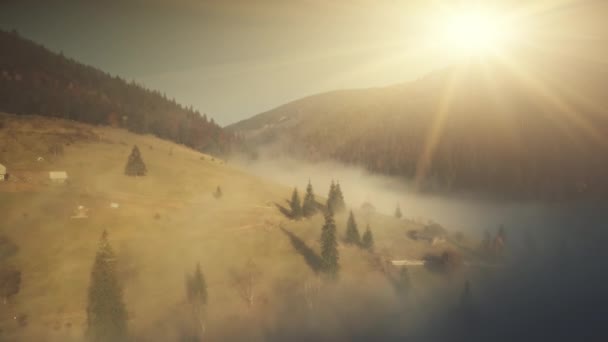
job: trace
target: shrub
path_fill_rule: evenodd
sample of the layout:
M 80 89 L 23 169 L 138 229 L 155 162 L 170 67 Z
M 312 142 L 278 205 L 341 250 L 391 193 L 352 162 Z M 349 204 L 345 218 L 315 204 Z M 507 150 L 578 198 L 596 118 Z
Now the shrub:
M 0 268 L 0 295 L 5 303 L 13 296 L 19 292 L 21 283 L 21 272 L 15 268 L 11 266 L 7 267 Z
M 0 261 L 1 261 L 14 255 L 18 252 L 19 249 L 17 245 L 7 237 L 5 236 L 0 236 Z

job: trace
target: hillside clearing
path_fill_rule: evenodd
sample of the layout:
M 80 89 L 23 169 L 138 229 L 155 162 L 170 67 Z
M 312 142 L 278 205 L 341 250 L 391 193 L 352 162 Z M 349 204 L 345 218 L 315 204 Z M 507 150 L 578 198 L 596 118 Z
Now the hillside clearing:
M 0 233 L 6 235 L 19 246 L 19 252 L 7 261 L 17 266 L 23 273 L 21 291 L 5 305 L 0 316 L 0 328 L 7 339 L 59 341 L 81 340 L 86 321 L 85 311 L 90 272 L 99 237 L 105 229 L 118 256 L 121 279 L 124 283 L 130 333 L 143 339 L 152 336 L 165 340 L 175 339 L 178 329 L 171 315 L 181 315 L 184 298 L 184 275 L 199 261 L 209 285 L 209 335 L 222 339 L 228 332 L 223 328 L 236 319 L 251 322 L 241 331 L 253 340 L 261 339 L 261 330 L 275 319 L 285 293 L 302 293 L 305 284 L 317 278 L 280 227 L 292 233 L 313 250 L 317 250 L 322 217 L 318 215 L 309 220 L 289 221 L 268 203 L 282 203 L 290 194 L 290 189 L 259 179 L 218 159 L 154 137 L 137 135 L 119 129 L 91 126 L 67 121 L 2 114 L 0 118 L 6 124 L 0 131 L 0 161 L 16 176 L 0 184 Z M 368 220 L 374 230 L 377 252 L 387 258 L 418 258 L 427 253 L 436 253 L 444 248 L 413 241 L 405 235 L 408 230 L 421 227 L 415 223 L 373 214 Z M 388 304 L 394 299 L 390 284 L 375 267 L 371 256 L 355 247 L 340 245 L 342 276 L 338 287 L 382 296 Z M 236 293 L 230 273 L 246 264 L 251 259 L 263 271 L 256 289 L 258 299 L 254 308 L 257 315 L 251 316 Z M 132 145 L 138 145 L 149 174 L 144 177 L 127 177 L 122 173 Z M 421 296 L 432 288 L 445 287 L 444 277 L 421 270 L 413 272 L 415 285 Z M 52 170 L 64 170 L 69 176 L 68 184 L 60 185 L 28 180 L 23 173 L 44 173 Z M 79 205 L 88 208 L 87 219 L 70 219 Z M 49 144 L 63 144 L 64 152 L 58 157 L 48 153 Z M 340 240 L 344 232 L 346 217 L 340 214 L 336 218 Z M 27 314 L 27 326 L 20 327 L 12 317 Z M 220 185 L 225 196 L 218 200 L 211 195 Z M 325 193 L 327 184 L 315 184 L 318 193 Z M 119 208 L 111 208 L 110 203 L 119 203 Z M 290 292 L 278 289 L 287 286 Z M 41 155 L 45 162 L 36 161 Z

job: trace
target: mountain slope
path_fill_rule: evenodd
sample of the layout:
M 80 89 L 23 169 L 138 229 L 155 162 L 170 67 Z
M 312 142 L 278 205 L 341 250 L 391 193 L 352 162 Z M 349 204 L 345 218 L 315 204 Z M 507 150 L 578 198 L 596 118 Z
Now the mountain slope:
M 129 83 L 117 77 L 54 53 L 14 33 L 0 31 L 0 111 L 21 114 L 32 114 L 70 119 L 93 124 L 101 124 L 127 128 L 131 131 L 139 133 L 152 133 L 159 137 L 189 146 L 198 150 L 216 153 L 226 152 L 230 146 L 231 137 L 211 120 L 190 108 L 185 108 L 157 91 L 152 91 L 134 83 Z
M 291 189 L 260 179 L 210 156 L 150 135 L 141 135 L 110 127 L 92 126 L 77 122 L 32 116 L 0 114 L 0 142 L 0 163 L 6 166 L 11 175 L 8 181 L 0 182 L 0 237 L 7 237 L 19 247 L 17 254 L 7 260 L 0 254 L 0 268 L 6 261 L 22 271 L 21 291 L 0 310 L 0 339 L 11 341 L 82 341 L 86 318 L 86 296 L 91 267 L 100 235 L 106 229 L 118 259 L 117 265 L 125 290 L 124 296 L 129 314 L 129 331 L 135 340 L 158 341 L 176 341 L 189 321 L 185 298 L 184 276 L 200 262 L 208 284 L 209 300 L 208 337 L 214 340 L 266 340 L 263 335 L 281 313 L 282 307 L 303 296 L 304 284 L 312 284 L 319 279 L 306 263 L 308 254 L 318 250 L 318 241 L 323 223 L 322 214 L 307 220 L 289 221 L 277 209 L 275 203 L 281 204 L 291 195 Z M 354 211 L 362 230 L 366 221 L 373 227 L 377 250 L 397 258 L 420 258 L 427 253 L 439 253 L 451 245 L 446 243 L 435 246 L 408 238 L 406 232 L 422 227 L 417 223 L 374 214 L 364 217 L 360 211 Z M 337 286 L 347 292 L 356 290 L 383 297 L 374 303 L 389 306 L 396 301 L 389 281 L 373 267 L 368 253 L 340 243 L 341 280 Z M 233 276 L 247 264 L 252 259 L 261 270 L 255 289 L 255 304 L 250 309 L 241 298 Z M 128 177 L 123 174 L 132 145 L 137 145 L 148 170 L 145 177 Z M 413 280 L 421 286 L 421 295 L 435 286 L 451 286 L 450 282 L 420 268 L 411 272 Z M 48 179 L 48 171 L 67 171 L 68 184 L 52 184 Z M 346 215 L 336 215 L 339 238 L 344 235 Z M 87 209 L 87 218 L 74 218 L 80 205 Z M 12 317 L 27 315 L 27 326 L 20 326 Z M 48 152 L 48 146 L 63 145 L 63 154 Z M 220 185 L 224 196 L 218 200 L 211 195 Z M 314 184 L 318 193 L 326 193 L 326 184 Z M 348 184 L 343 187 L 348 202 Z
M 479 191 L 518 197 L 604 197 L 608 195 L 608 181 L 604 175 L 608 170 L 608 107 L 602 91 L 608 86 L 608 69 L 604 64 L 537 52 L 518 56 L 511 62 L 497 58 L 473 62 L 438 71 L 416 81 L 383 88 L 334 92 L 313 96 L 287 104 L 227 127 L 247 141 L 248 145 L 269 148 L 273 154 L 284 152 L 311 160 L 331 159 L 362 166 L 372 171 L 413 179 L 421 189 L 445 191 Z

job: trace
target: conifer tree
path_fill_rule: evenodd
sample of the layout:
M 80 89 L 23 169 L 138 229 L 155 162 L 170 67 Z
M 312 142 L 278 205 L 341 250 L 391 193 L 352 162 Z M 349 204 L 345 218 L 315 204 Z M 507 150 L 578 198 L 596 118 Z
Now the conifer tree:
M 369 250 L 372 250 L 374 246 L 374 242 L 372 233 L 368 224 L 366 230 L 363 236 L 361 242 L 362 247 Z
M 223 196 L 223 193 L 220 186 L 217 186 L 217 187 L 214 193 L 213 194 L 214 198 L 219 199 Z
M 321 256 L 323 271 L 333 278 L 337 277 L 339 269 L 339 252 L 337 248 L 336 227 L 332 212 L 328 210 L 325 215 L 325 223 L 323 227 L 320 240 L 321 250 Z
M 316 204 L 315 197 L 312 185 L 311 186 L 310 180 L 309 182 L 306 189 L 306 193 L 303 201 L 302 210 L 302 215 L 305 217 L 310 217 L 316 213 L 317 207 L 316 209 Z
M 403 215 L 402 214 L 401 209 L 399 204 L 397 204 L 397 206 L 395 210 L 394 216 L 398 219 L 401 219 Z
M 345 202 L 343 196 L 343 194 L 341 190 L 340 183 L 338 182 L 335 187 L 335 191 L 334 206 L 334 212 L 340 212 L 344 210 L 345 208 Z
M 127 162 L 125 169 L 125 174 L 129 176 L 145 176 L 147 172 L 147 169 L 141 157 L 140 149 L 135 145 L 132 150 Z
M 122 296 L 122 288 L 117 277 L 116 264 L 116 259 L 112 249 L 108 241 L 108 233 L 104 231 L 100 240 L 98 251 L 92 268 L 91 277 L 91 281 L 88 292 L 87 319 L 87 335 L 90 340 L 96 342 L 123 341 L 127 341 L 127 311 Z
M 193 274 L 188 276 L 186 286 L 188 302 L 192 303 L 196 303 L 203 306 L 207 304 L 208 295 L 207 292 L 207 284 L 201 269 L 200 263 L 197 263 L 195 270 Z
M 290 204 L 291 214 L 293 219 L 299 219 L 302 215 L 302 208 L 299 195 L 297 189 L 298 188 L 294 188 L 291 200 L 289 204 Z
M 335 212 L 336 191 L 336 185 L 334 181 L 332 180 L 329 191 L 327 201 L 327 209 L 333 213 Z
M 361 239 L 357 226 L 352 210 L 351 209 L 348 219 L 347 223 L 346 236 L 346 243 L 359 245 L 361 243 Z
M 205 310 L 208 298 L 207 287 L 206 281 L 200 267 L 200 263 L 197 263 L 194 273 L 192 275 L 188 275 L 186 279 L 186 293 L 188 301 L 192 308 L 195 320 L 197 321 L 201 336 L 205 331 Z

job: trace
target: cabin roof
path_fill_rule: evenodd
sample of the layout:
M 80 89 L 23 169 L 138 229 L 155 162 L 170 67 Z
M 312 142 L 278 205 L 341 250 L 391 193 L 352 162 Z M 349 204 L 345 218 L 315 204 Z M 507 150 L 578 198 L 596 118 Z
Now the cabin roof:
M 52 179 L 64 179 L 68 178 L 67 173 L 66 171 L 50 171 L 49 173 L 49 177 Z

